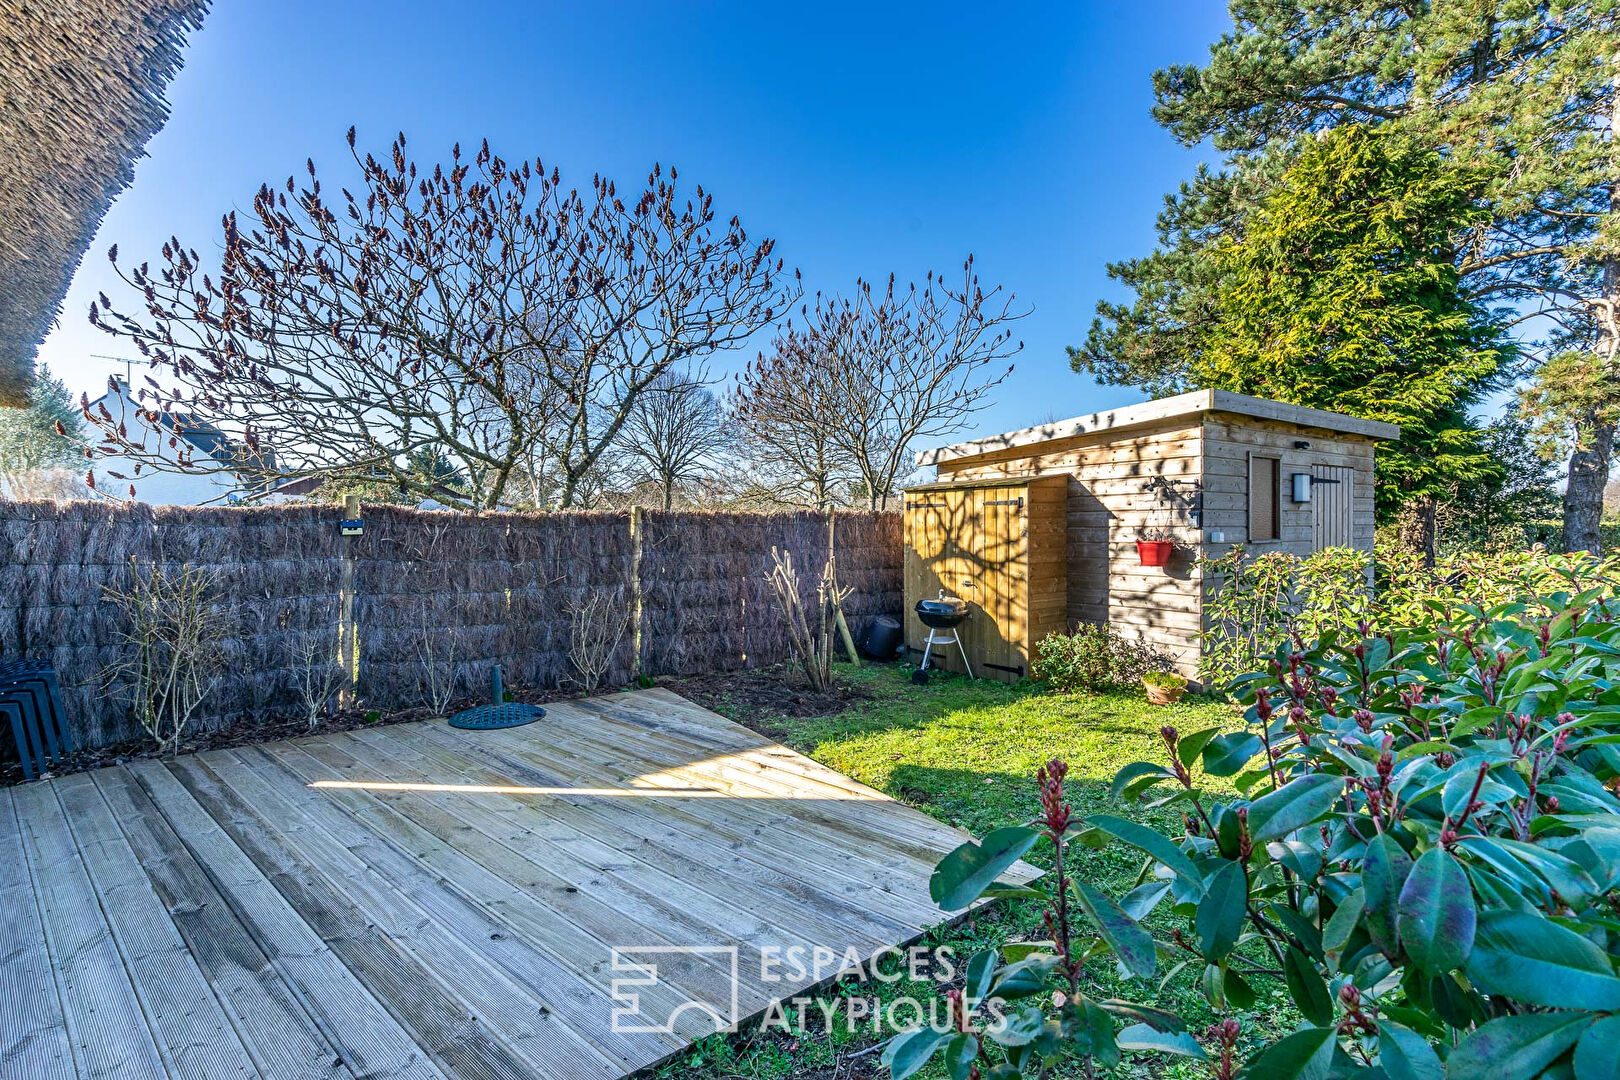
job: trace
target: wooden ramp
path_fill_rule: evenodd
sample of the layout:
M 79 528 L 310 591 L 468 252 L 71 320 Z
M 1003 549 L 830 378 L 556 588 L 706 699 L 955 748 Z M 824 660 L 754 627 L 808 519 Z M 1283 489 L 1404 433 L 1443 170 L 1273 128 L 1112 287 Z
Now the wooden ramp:
M 760 950 L 822 949 L 863 956 L 912 939 L 945 916 L 927 900 L 931 866 L 966 835 L 661 689 L 553 705 L 544 721 L 504 732 L 457 731 L 436 723 L 405 724 L 121 766 L 5 790 L 0 802 L 0 1076 L 39 1078 L 614 1078 L 661 1060 L 722 1024 L 746 1018 L 816 981 L 763 981 Z

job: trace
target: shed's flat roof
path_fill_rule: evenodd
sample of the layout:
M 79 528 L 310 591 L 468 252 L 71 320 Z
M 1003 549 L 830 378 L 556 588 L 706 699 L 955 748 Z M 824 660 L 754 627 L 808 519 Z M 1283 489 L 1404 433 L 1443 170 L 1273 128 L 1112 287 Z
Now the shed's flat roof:
M 921 452 L 916 457 L 917 465 L 931 465 L 1069 438 L 1147 425 L 1178 417 L 1214 412 L 1225 412 L 1385 440 L 1398 438 L 1400 429 L 1397 425 L 1220 390 L 1202 390 L 986 437 Z

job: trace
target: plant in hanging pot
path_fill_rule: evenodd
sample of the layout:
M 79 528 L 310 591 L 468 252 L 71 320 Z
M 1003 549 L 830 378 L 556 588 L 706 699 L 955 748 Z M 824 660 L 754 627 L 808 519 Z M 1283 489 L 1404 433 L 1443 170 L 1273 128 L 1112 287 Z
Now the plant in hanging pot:
M 1173 534 L 1167 529 L 1150 528 L 1141 531 L 1136 542 L 1137 551 L 1141 565 L 1148 567 L 1163 567 L 1167 564 L 1175 548 Z
M 1142 675 L 1142 682 L 1150 702 L 1157 705 L 1166 706 L 1174 704 L 1182 698 L 1186 691 L 1188 683 L 1187 678 L 1177 673 L 1165 671 L 1155 671 Z

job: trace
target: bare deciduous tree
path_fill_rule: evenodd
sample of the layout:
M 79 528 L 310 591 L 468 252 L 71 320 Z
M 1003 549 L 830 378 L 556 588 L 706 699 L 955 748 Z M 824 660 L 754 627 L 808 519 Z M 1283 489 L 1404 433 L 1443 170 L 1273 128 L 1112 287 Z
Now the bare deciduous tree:
M 790 554 L 772 547 L 773 568 L 766 574 L 787 625 L 791 644 L 811 689 L 823 691 L 831 684 L 835 629 L 841 606 L 852 590 L 836 584 L 836 561 L 830 554 L 817 584 L 815 610 L 810 610 L 801 593 L 801 585 Z
M 822 510 L 836 504 L 857 476 L 852 459 L 841 450 L 833 432 L 843 387 L 833 358 L 815 354 L 822 346 L 819 339 L 789 330 L 777 338 L 770 353 L 762 353 L 739 375 L 727 401 L 739 443 L 760 487 L 785 502 L 803 502 Z
M 632 612 L 621 588 L 593 590 L 567 607 L 570 620 L 569 660 L 577 673 L 575 679 L 587 694 L 593 693 L 612 666 L 614 656 L 630 627 Z
M 228 627 L 213 607 L 217 574 L 189 564 L 172 573 L 157 564 L 142 565 L 132 558 L 128 582 L 124 587 L 105 586 L 104 598 L 119 610 L 123 625 L 118 634 L 126 653 L 102 672 L 107 685 L 123 687 L 137 718 L 165 755 L 174 753 L 214 686 L 224 662 L 222 642 Z
M 714 470 L 717 456 L 727 447 L 729 435 L 720 401 L 703 383 L 687 374 L 669 370 L 653 381 L 632 407 L 622 430 L 623 451 L 632 468 L 658 484 L 664 510 L 672 509 L 679 486 L 699 481 Z
M 318 640 L 308 643 L 298 654 L 298 664 L 296 670 L 296 684 L 301 715 L 306 720 L 310 730 L 314 730 L 336 696 L 344 681 L 344 674 L 336 641 L 323 642 Z
M 942 438 L 965 428 L 968 416 L 988 405 L 990 392 L 1011 374 L 1012 365 L 1000 365 L 1023 347 L 1013 342 L 1008 324 L 1029 314 L 1014 308 L 1015 297 L 998 286 L 984 292 L 970 254 L 963 264 L 961 285 L 949 286 L 942 276 L 929 272 L 923 287 L 899 288 L 892 274 L 882 291 L 859 279 L 853 297 L 819 297 L 804 313 L 808 334 L 821 345 L 812 352 L 831 365 L 838 404 L 831 417 L 836 444 L 853 459 L 871 509 L 886 508 L 900 477 L 911 471 L 911 455 L 918 440 Z
M 718 222 L 710 195 L 699 185 L 689 197 L 677 190 L 675 169 L 653 168 L 642 191 L 626 202 L 612 181 L 597 175 L 583 195 L 538 161 L 509 164 L 483 146 L 469 163 L 455 147 L 448 165 L 417 169 L 400 134 L 383 160 L 358 153 L 352 128 L 348 137 L 360 184 L 329 200 L 309 162 L 307 183 L 260 188 L 249 224 L 224 216 L 222 258 L 211 274 L 177 238 L 164 245 L 159 266 L 115 267 L 143 302 L 127 312 L 102 295 L 91 309 L 91 322 L 130 340 L 157 371 L 141 394 L 142 405 L 182 426 L 219 428 L 241 443 L 236 455 L 197 453 L 182 438 L 148 446 L 110 415 L 86 415 L 99 431 L 101 447 L 159 471 L 240 472 L 245 466 L 271 479 L 319 475 L 393 482 L 408 492 L 445 501 L 445 494 L 406 467 L 411 454 L 431 445 L 469 478 L 466 508 L 499 507 L 543 456 L 558 476 L 552 504 L 567 507 L 618 436 L 637 399 L 662 373 L 742 342 L 794 302 L 798 287 L 771 258 L 774 241 L 751 241 L 736 218 Z
M 438 626 L 426 602 L 420 605 L 417 660 L 418 664 L 417 679 L 420 701 L 436 716 L 446 715 L 452 702 L 459 696 L 461 683 L 459 637 L 455 629 L 446 629 Z
M 1013 342 L 1008 324 L 1027 315 L 1000 287 L 984 291 L 969 255 L 958 287 L 930 272 L 923 286 L 899 287 L 892 276 L 881 290 L 860 279 L 851 297 L 820 294 L 800 312 L 801 325 L 779 337 L 773 356 L 762 356 L 740 377 L 732 407 L 754 445 L 764 445 L 767 461 L 797 461 L 799 477 L 820 504 L 825 506 L 836 478 L 849 473 L 872 509 L 886 508 L 900 478 L 911 470 L 911 455 L 919 440 L 940 438 L 962 430 L 971 414 L 989 405 L 989 393 L 1011 373 L 1011 365 L 1001 366 L 1023 346 Z

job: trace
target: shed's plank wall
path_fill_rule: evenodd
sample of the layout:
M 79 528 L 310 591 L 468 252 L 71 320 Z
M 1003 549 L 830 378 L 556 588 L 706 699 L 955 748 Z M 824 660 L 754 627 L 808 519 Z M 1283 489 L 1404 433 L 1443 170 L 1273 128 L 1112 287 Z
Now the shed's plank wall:
M 1021 448 L 938 467 L 941 481 L 974 481 L 1006 476 L 1068 474 L 1066 615 L 1069 622 L 1112 622 L 1128 633 L 1138 634 L 1174 657 L 1180 669 L 1191 676 L 1196 669 L 1201 613 L 1199 575 L 1193 554 L 1201 537 L 1185 513 L 1170 509 L 1152 485 L 1157 480 L 1179 482 L 1189 495 L 1202 475 L 1203 424 L 1185 417 L 1159 428 L 1073 437 L 1041 445 L 1038 455 Z M 1134 548 L 1139 529 L 1168 526 L 1181 544 L 1168 568 L 1141 567 Z
M 1213 412 L 1199 418 L 1182 417 L 1159 427 L 1072 437 L 1039 445 L 1037 454 L 1025 446 L 939 466 L 940 480 L 980 481 L 992 478 L 1068 474 L 1066 615 L 1069 621 L 1109 621 L 1171 653 L 1183 674 L 1196 675 L 1204 584 L 1195 563 L 1198 551 L 1213 558 L 1248 540 L 1248 459 L 1254 451 L 1279 458 L 1279 540 L 1251 545 L 1251 550 L 1310 554 L 1314 546 L 1312 506 L 1294 503 L 1288 493 L 1292 473 L 1330 466 L 1354 469 L 1354 546 L 1369 550 L 1373 547 L 1373 440 L 1293 423 Z M 1152 484 L 1159 480 L 1180 482 L 1185 492 L 1202 483 L 1202 529 L 1222 532 L 1224 543 L 1214 545 L 1182 510 L 1170 511 Z M 1145 568 L 1138 560 L 1134 544 L 1141 529 L 1168 526 L 1180 544 L 1167 568 Z M 1295 449 L 1300 440 L 1310 442 L 1309 449 Z
M 1248 543 L 1247 467 L 1251 452 L 1280 458 L 1280 539 L 1249 545 L 1253 554 L 1280 550 L 1305 556 L 1315 549 L 1311 503 L 1293 503 L 1289 493 L 1292 474 L 1328 466 L 1354 469 L 1354 519 L 1351 533 L 1356 549 L 1371 550 L 1374 543 L 1374 442 L 1365 438 L 1274 421 L 1212 413 L 1205 416 L 1204 529 L 1224 533 L 1224 544 L 1206 544 L 1206 554 L 1213 558 L 1226 553 L 1234 543 Z M 1309 441 L 1309 449 L 1294 449 L 1295 442 Z

